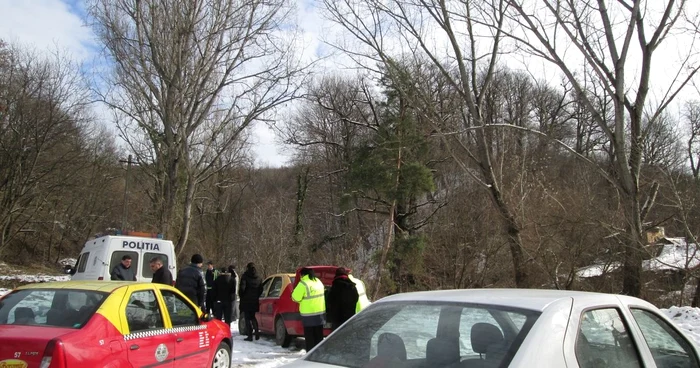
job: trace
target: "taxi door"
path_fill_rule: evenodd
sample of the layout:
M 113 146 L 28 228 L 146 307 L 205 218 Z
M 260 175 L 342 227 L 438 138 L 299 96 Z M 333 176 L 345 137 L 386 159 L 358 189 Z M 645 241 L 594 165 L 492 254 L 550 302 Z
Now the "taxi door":
M 165 328 L 163 311 L 153 289 L 133 290 L 122 306 L 125 316 L 128 329 L 124 338 L 129 362 L 136 367 L 148 366 L 173 367 L 173 360 L 175 352 L 175 337 L 171 330 Z
M 172 291 L 160 289 L 164 300 L 175 337 L 175 356 L 174 367 L 190 368 L 202 366 L 202 362 L 209 359 L 211 339 L 214 337 L 209 335 L 206 324 L 200 323 L 199 312 L 186 298 Z

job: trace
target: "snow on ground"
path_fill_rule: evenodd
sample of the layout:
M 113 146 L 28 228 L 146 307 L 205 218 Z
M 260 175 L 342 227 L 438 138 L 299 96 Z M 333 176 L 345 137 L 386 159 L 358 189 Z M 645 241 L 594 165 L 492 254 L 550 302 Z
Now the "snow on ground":
M 21 274 L 19 275 L 0 276 L 0 280 L 4 280 L 8 281 L 12 280 L 25 283 L 49 282 L 56 281 L 70 281 L 70 276 L 63 276 L 41 275 L 43 274 L 35 275 L 29 275 Z
M 685 238 L 664 238 L 670 244 L 664 244 L 660 251 L 659 255 L 648 260 L 644 260 L 642 265 L 644 270 L 649 271 L 676 270 L 681 269 L 691 269 L 700 265 L 700 250 L 696 244 L 692 243 L 686 243 Z M 596 264 L 579 268 L 575 275 L 580 278 L 587 278 L 600 276 L 606 273 L 617 270 L 622 266 L 620 262 L 613 262 L 606 264 Z
M 678 307 L 674 306 L 667 309 L 662 309 L 663 312 L 670 318 L 690 337 L 695 340 L 696 344 L 700 345 L 700 308 L 686 307 Z
M 268 368 L 277 367 L 295 360 L 305 354 L 305 350 L 301 349 L 297 346 L 287 348 L 283 348 L 276 345 L 272 337 L 261 336 L 260 340 L 254 341 L 244 341 L 245 336 L 239 335 L 237 327 L 232 328 L 233 346 L 231 354 L 232 356 L 232 368 L 241 367 L 253 367 Z M 233 325 L 238 326 L 235 322 Z
M 23 274 L 19 271 L 6 264 L 7 263 L 0 262 L 0 280 L 7 281 L 14 281 L 24 283 L 49 282 L 54 281 L 66 281 L 70 280 L 70 275 L 62 275 L 32 274 Z M 64 259 L 60 261 L 63 262 L 67 261 L 69 259 Z

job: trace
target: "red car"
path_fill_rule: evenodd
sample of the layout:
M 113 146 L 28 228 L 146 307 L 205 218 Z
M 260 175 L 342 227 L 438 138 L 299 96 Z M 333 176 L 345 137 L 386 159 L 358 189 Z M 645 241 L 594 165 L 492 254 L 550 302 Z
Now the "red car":
M 267 277 L 262 284 L 263 290 L 260 299 L 260 310 L 256 315 L 261 333 L 274 335 L 276 343 L 284 347 L 288 347 L 294 337 L 303 336 L 303 328 L 299 311 L 299 305 L 290 298 L 294 287 L 299 283 L 301 267 L 294 274 L 277 274 Z M 337 266 L 307 266 L 312 269 L 328 290 L 334 278 Z M 239 330 L 240 334 L 246 334 L 244 321 L 241 317 L 239 321 Z M 328 328 L 324 328 L 324 337 L 332 331 Z
M 33 368 L 110 367 L 204 367 L 227 368 L 231 366 L 231 334 L 229 326 L 206 316 L 186 297 L 171 286 L 149 283 L 98 281 L 68 281 L 70 282 L 39 283 L 22 286 L 0 299 L 0 367 Z

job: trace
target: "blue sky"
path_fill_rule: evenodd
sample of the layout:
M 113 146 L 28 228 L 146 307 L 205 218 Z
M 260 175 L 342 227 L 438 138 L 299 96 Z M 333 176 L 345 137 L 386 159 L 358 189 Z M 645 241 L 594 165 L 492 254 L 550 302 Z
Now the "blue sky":
M 54 51 L 58 50 L 83 64 L 85 68 L 89 68 L 96 63 L 101 63 L 97 57 L 100 48 L 91 29 L 85 25 L 86 12 L 83 0 L 0 0 L 0 12 L 3 16 L 0 22 L 0 38 L 11 43 L 17 43 L 35 48 L 39 51 Z M 284 148 L 276 144 L 274 133 L 262 123 L 254 127 L 253 137 L 255 141 L 253 148 L 256 159 L 257 165 L 282 166 L 288 158 L 283 152 Z M 105 107 L 95 105 L 95 112 L 109 126 L 109 116 Z

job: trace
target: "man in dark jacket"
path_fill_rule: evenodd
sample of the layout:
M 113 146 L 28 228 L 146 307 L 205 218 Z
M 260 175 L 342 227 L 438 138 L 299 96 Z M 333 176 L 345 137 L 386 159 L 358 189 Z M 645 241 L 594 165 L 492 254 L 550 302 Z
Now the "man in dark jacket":
M 205 312 L 206 288 L 205 282 L 201 268 L 203 263 L 203 257 L 198 254 L 194 254 L 191 258 L 191 264 L 179 271 L 178 274 L 175 287 L 184 294 Z
M 244 340 L 248 341 L 252 341 L 253 337 L 253 333 L 255 333 L 255 340 L 259 339 L 259 332 L 258 323 L 254 314 L 259 311 L 259 299 L 262 292 L 262 279 L 257 273 L 254 263 L 250 262 L 246 267 L 246 270 L 241 278 L 239 295 L 240 301 L 240 310 L 245 320 L 246 328 L 248 337 Z
M 131 268 L 132 258 L 127 254 L 122 257 L 120 264 L 114 267 L 111 273 L 111 280 L 136 281 L 136 275 L 135 270 Z
M 215 301 L 214 314 L 217 319 L 222 320 L 222 317 L 228 325 L 232 322 L 233 306 L 236 295 L 236 280 L 233 271 L 233 266 L 229 266 L 228 271 L 226 268 L 222 268 L 213 284 L 212 291 L 213 298 Z
M 332 329 L 334 330 L 345 322 L 355 314 L 356 306 L 359 296 L 355 285 L 348 277 L 348 271 L 341 267 L 336 270 L 336 275 L 333 281 L 326 300 L 327 306 L 327 319 L 332 325 Z
M 171 272 L 165 267 L 163 267 L 163 263 L 160 257 L 156 256 L 150 260 L 150 267 L 153 272 L 152 281 L 154 283 L 158 283 L 173 286 L 173 280 Z
M 205 273 L 205 279 L 207 291 L 206 303 L 207 313 L 214 314 L 214 310 L 213 310 L 216 301 L 213 292 L 212 294 L 212 289 L 214 285 L 216 279 L 218 275 L 218 270 L 215 269 L 212 261 L 207 261 L 207 269 Z

